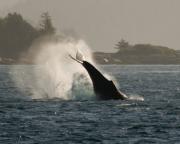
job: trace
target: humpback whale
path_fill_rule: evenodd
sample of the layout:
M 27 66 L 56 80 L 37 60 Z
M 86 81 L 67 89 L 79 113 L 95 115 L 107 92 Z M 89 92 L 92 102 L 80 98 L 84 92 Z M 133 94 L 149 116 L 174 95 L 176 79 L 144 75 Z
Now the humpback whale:
M 75 58 L 70 55 L 69 55 L 71 58 L 79 63 L 85 68 L 89 75 L 92 81 L 95 94 L 96 94 L 98 100 L 110 100 L 114 99 L 115 100 L 119 100 L 117 99 L 123 100 L 127 99 L 127 96 L 118 90 L 112 80 L 109 80 L 103 76 L 103 74 L 98 70 L 93 65 L 86 61 L 81 59 L 81 60 L 76 57 L 77 58 Z

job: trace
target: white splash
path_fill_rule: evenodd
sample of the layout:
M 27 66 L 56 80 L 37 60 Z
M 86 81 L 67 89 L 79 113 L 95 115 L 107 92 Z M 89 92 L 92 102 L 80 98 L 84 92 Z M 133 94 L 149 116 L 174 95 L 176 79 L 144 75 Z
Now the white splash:
M 93 95 L 93 91 L 91 82 L 87 73 L 83 67 L 78 63 L 69 58 L 69 54 L 76 56 L 77 50 L 81 51 L 84 55 L 84 56 L 89 62 L 93 63 L 90 49 L 86 43 L 82 40 L 75 40 L 70 38 L 70 39 L 59 40 L 43 41 L 37 43 L 32 46 L 28 54 L 35 60 L 33 60 L 35 64 L 35 68 L 30 69 L 30 71 L 17 74 L 12 72 L 12 76 L 14 81 L 21 91 L 30 90 L 31 95 L 33 99 L 50 98 L 71 99 L 73 99 L 77 93 L 77 95 L 81 95 L 83 97 Z M 83 93 L 78 93 L 83 90 Z
M 128 98 L 130 100 L 140 101 L 144 101 L 144 97 L 143 97 L 139 95 L 129 95 Z

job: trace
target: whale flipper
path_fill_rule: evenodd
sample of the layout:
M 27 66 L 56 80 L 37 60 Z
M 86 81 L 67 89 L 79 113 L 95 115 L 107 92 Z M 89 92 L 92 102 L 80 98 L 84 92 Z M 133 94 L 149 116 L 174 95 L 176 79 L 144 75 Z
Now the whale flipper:
M 94 90 L 96 94 L 98 99 L 103 100 L 117 99 L 121 99 L 122 100 L 127 99 L 127 97 L 125 95 L 118 91 L 118 90 L 112 80 L 109 80 L 104 77 L 93 65 L 86 61 L 82 61 L 84 62 L 82 64 L 87 71 L 93 83 Z
M 104 77 L 99 70 L 96 69 L 93 65 L 88 62 L 84 60 L 82 61 L 78 60 L 75 58 L 74 58 L 70 55 L 71 58 L 81 64 L 82 64 L 82 65 L 87 71 L 92 81 L 93 85 L 94 91 L 97 97 L 97 99 L 102 100 L 108 100 L 112 99 L 116 100 L 118 99 L 123 100 L 127 99 L 127 96 L 120 92 L 118 90 L 112 80 L 109 80 Z

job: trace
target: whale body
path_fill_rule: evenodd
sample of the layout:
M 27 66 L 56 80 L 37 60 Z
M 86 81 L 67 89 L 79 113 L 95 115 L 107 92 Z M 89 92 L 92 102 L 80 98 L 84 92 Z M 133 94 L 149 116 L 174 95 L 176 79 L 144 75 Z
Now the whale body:
M 95 94 L 96 94 L 98 100 L 112 100 L 110 99 L 119 100 L 117 99 L 123 100 L 127 99 L 127 96 L 118 90 L 112 80 L 109 80 L 103 76 L 104 75 L 91 64 L 88 62 L 84 60 L 81 60 L 74 58 L 70 55 L 69 55 L 71 58 L 81 64 L 85 68 L 89 75 L 92 81 Z
M 127 96 L 122 93 L 119 91 L 118 90 L 112 80 L 109 80 L 104 77 L 100 72 L 100 71 L 96 69 L 93 65 L 86 61 L 82 61 L 82 64 L 83 66 L 87 71 L 92 81 L 93 85 L 94 91 L 96 95 L 99 100 L 108 100 L 112 99 L 116 100 L 118 99 L 123 100 L 127 99 Z

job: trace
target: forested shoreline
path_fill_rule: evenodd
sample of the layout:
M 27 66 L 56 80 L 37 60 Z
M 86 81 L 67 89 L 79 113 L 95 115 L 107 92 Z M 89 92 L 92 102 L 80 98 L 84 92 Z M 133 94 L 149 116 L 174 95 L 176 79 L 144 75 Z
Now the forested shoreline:
M 2 18 L 0 18 L 0 63 L 3 64 L 14 64 L 19 63 L 18 61 L 20 56 L 27 51 L 35 40 L 41 37 L 48 35 L 52 35 L 55 33 L 55 29 L 53 25 L 52 24 L 50 15 L 46 12 L 42 14 L 40 18 L 40 23 L 37 27 L 32 25 L 19 14 L 15 13 L 9 13 L 6 17 Z
M 164 65 L 173 64 L 180 64 L 180 51 L 170 48 L 163 46 L 154 45 L 148 44 L 138 44 L 132 45 L 130 44 L 126 41 L 122 39 L 115 45 L 115 47 L 117 50 L 117 52 L 115 53 L 111 53 L 95 52 L 94 55 L 95 61 L 101 64 L 166 64 Z
M 20 14 L 14 13 L 10 13 L 6 16 L 4 18 L 0 18 L 0 64 L 31 64 L 31 60 L 25 62 L 19 61 L 19 57 L 23 54 L 26 55 L 26 53 L 34 41 L 42 37 L 56 34 L 56 30 L 52 23 L 52 19 L 48 12 L 46 12 L 41 15 L 38 26 L 34 26 L 29 22 L 23 18 Z M 180 64 L 180 51 L 170 48 L 163 46 L 159 46 L 148 44 L 138 44 L 132 45 L 123 39 L 122 39 L 114 45 L 118 52 L 113 53 L 95 52 L 93 54 L 95 61 L 99 64 Z

